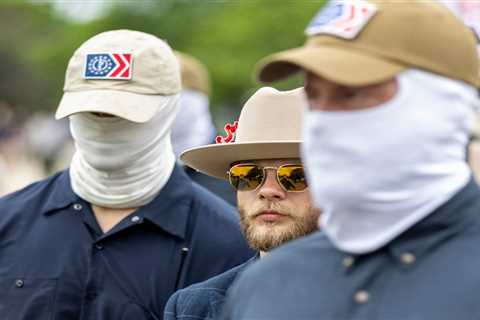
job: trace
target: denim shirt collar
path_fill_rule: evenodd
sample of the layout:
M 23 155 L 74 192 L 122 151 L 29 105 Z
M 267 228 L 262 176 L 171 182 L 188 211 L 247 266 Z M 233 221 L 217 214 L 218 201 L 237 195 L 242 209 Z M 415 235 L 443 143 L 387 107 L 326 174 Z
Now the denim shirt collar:
M 408 252 L 420 257 L 432 251 L 439 245 L 456 234 L 466 229 L 471 223 L 472 219 L 476 219 L 480 205 L 480 190 L 473 177 L 466 185 L 449 200 L 425 218 L 387 245 L 392 255 L 400 261 L 403 253 Z

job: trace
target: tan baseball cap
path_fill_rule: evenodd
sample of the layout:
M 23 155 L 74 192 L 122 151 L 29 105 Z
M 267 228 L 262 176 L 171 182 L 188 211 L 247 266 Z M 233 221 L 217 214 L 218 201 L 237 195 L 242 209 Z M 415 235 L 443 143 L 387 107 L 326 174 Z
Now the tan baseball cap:
M 174 51 L 174 52 L 178 59 L 180 64 L 182 83 L 183 88 L 195 90 L 202 92 L 209 96 L 210 93 L 210 82 L 209 75 L 207 69 L 203 63 L 196 58 L 192 56 L 178 51 Z
M 211 176 L 223 179 L 227 179 L 227 173 L 232 163 L 245 160 L 278 159 L 300 158 L 301 128 L 301 121 L 305 105 L 304 88 L 287 91 L 281 91 L 268 87 L 262 87 L 250 97 L 242 109 L 239 119 L 234 141 L 207 145 L 188 149 L 181 154 L 180 158 L 186 165 Z
M 259 62 L 258 73 L 259 81 L 270 82 L 281 79 L 301 70 L 312 72 L 329 80 L 345 85 L 360 86 L 378 83 L 391 78 L 406 69 L 417 68 L 459 80 L 480 88 L 479 62 L 476 50 L 476 39 L 472 30 L 467 27 L 445 7 L 435 1 L 361 0 L 330 1 L 314 18 L 306 30 L 308 38 L 304 46 L 274 54 Z
M 145 122 L 151 119 L 159 109 L 169 101 L 169 97 L 179 93 L 181 89 L 180 69 L 179 64 L 172 50 L 166 42 L 150 34 L 129 30 L 116 30 L 101 33 L 89 39 L 78 48 L 70 59 L 66 73 L 64 88 L 64 93 L 56 113 L 56 118 L 60 119 L 79 112 L 99 112 L 114 115 L 135 122 Z

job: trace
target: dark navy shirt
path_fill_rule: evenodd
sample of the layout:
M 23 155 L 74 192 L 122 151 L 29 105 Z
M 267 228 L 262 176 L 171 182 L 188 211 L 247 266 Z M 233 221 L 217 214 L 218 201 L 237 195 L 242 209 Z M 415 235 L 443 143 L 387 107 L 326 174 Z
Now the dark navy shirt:
M 239 228 L 237 215 L 234 208 L 190 180 L 181 168 L 176 167 L 170 179 L 155 200 L 128 216 L 107 233 L 103 234 L 94 217 L 90 204 L 75 195 L 71 189 L 68 171 L 60 173 L 17 192 L 0 199 L 0 320 L 102 320 L 106 319 L 125 320 L 161 319 L 166 301 L 175 290 L 209 278 L 244 262 L 255 253 L 248 248 Z
M 250 265 L 259 258 L 258 254 L 245 263 L 203 282 L 192 285 L 178 291 L 170 297 L 165 307 L 164 320 L 208 320 L 217 319 L 221 314 L 228 290 L 238 275 L 246 269 Z
M 230 290 L 222 319 L 247 320 L 347 320 L 469 320 L 480 319 L 480 190 L 472 180 L 466 187 L 425 219 L 379 250 L 365 255 L 351 256 L 335 249 L 325 236 L 320 232 L 292 242 L 274 250 L 242 273 Z

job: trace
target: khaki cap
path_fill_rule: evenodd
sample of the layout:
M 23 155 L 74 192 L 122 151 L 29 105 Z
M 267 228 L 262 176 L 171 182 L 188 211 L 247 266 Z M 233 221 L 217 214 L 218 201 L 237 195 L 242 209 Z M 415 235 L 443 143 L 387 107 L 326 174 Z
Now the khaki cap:
M 210 82 L 208 73 L 207 69 L 204 64 L 197 59 L 190 55 L 176 51 L 173 51 L 178 59 L 180 64 L 182 83 L 182 87 L 188 89 L 197 90 L 206 94 L 209 95 L 211 91 Z
M 304 46 L 271 55 L 259 63 L 259 80 L 267 83 L 284 78 L 301 70 L 309 71 L 337 83 L 354 86 L 362 86 L 384 81 L 407 69 L 416 68 L 466 82 L 480 88 L 479 65 L 475 36 L 472 31 L 467 27 L 444 6 L 433 1 L 363 0 L 349 1 L 331 2 L 325 9 L 323 18 L 321 10 L 307 30 L 309 37 Z M 325 22 L 335 6 L 342 6 L 338 3 L 353 6 L 363 5 L 372 8 L 370 15 L 366 16 L 360 26 L 356 25 L 358 33 L 350 37 L 335 33 L 325 27 L 315 28 L 316 19 Z
M 56 113 L 56 118 L 60 119 L 79 112 L 99 112 L 111 114 L 135 122 L 145 122 L 151 119 L 161 107 L 168 103 L 170 96 L 179 93 L 181 89 L 180 70 L 178 62 L 172 50 L 166 42 L 150 34 L 129 30 L 115 30 L 101 33 L 89 39 L 76 50 L 69 62 L 66 73 L 63 96 Z M 127 55 L 131 58 L 130 65 L 124 60 L 117 65 L 124 68 L 117 78 L 113 77 L 114 72 L 101 77 L 103 70 L 108 70 L 107 64 L 111 63 L 110 58 L 116 55 Z M 88 59 L 96 55 L 100 56 L 97 65 L 88 63 Z
M 304 92 L 303 88 L 282 92 L 270 87 L 265 87 L 260 89 L 247 101 L 242 109 L 238 122 L 238 127 L 234 142 L 208 145 L 189 149 L 182 153 L 180 158 L 186 165 L 206 174 L 217 178 L 226 179 L 228 171 L 232 163 L 239 161 L 267 159 L 279 159 L 300 158 L 301 128 L 301 121 L 305 103 Z

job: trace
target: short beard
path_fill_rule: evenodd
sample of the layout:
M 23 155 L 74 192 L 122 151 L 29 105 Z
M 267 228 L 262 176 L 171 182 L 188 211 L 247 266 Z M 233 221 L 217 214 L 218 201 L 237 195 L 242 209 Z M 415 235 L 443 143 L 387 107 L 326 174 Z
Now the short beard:
M 318 226 L 319 210 L 312 207 L 308 208 L 308 213 L 302 216 L 299 216 L 293 212 L 289 213 L 277 205 L 273 205 L 255 211 L 257 212 L 265 210 L 272 210 L 280 213 L 289 215 L 292 220 L 288 225 L 279 225 L 275 222 L 271 223 L 266 223 L 257 222 L 251 213 L 247 213 L 243 207 L 239 206 L 241 228 L 250 246 L 257 251 L 267 252 L 287 242 L 309 234 L 318 230 Z M 259 230 L 260 227 L 264 230 Z

